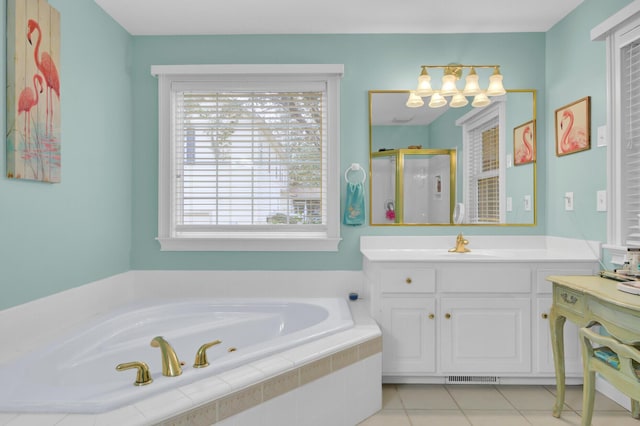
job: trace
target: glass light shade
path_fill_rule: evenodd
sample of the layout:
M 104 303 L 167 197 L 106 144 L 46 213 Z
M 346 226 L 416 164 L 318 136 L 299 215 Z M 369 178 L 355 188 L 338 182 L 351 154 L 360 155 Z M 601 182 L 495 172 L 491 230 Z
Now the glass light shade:
M 451 96 L 459 92 L 456 86 L 456 76 L 452 74 L 445 74 L 442 78 L 442 86 L 440 92 L 441 96 Z
M 466 83 L 462 93 L 466 96 L 474 96 L 478 95 L 481 91 L 479 84 L 479 77 L 476 73 L 474 68 L 472 67 L 469 74 L 466 78 Z
M 428 106 L 432 108 L 438 108 L 446 105 L 447 104 L 447 100 L 438 92 L 434 92 L 432 95 L 429 103 Z
M 459 92 L 453 96 L 450 102 L 450 107 L 455 108 L 463 107 L 467 105 L 468 104 L 468 100 L 467 99 L 462 93 Z
M 473 101 L 472 104 L 473 107 L 483 107 L 488 105 L 492 102 L 491 101 L 484 92 L 482 92 L 475 96 Z
M 490 82 L 486 94 L 489 96 L 496 96 L 505 95 L 506 91 L 502 84 L 503 76 L 496 70 L 493 75 L 490 76 L 489 80 Z
M 421 97 L 432 96 L 433 90 L 430 82 L 431 80 L 431 76 L 427 74 L 426 69 L 423 68 L 423 70 L 418 78 L 418 84 L 416 92 L 416 95 Z
M 409 97 L 406 103 L 406 106 L 410 108 L 416 108 L 420 107 L 424 105 L 424 102 L 421 97 L 417 95 L 415 91 L 411 91 L 409 95 Z

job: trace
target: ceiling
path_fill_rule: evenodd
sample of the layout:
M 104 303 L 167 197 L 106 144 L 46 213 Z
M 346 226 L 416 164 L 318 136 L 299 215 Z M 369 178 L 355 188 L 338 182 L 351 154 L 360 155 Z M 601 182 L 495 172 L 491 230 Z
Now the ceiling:
M 378 33 L 382 34 L 524 32 L 545 32 L 580 4 L 583 0 L 403 0 L 319 0 L 313 1 L 295 0 L 185 0 L 94 0 L 116 21 L 132 35 L 202 35 L 225 34 L 361 34 Z
M 426 126 L 448 110 L 449 106 L 438 108 L 429 108 L 425 106 L 420 108 L 410 108 L 406 106 L 408 93 L 388 93 L 377 93 L 373 94 L 371 114 L 371 125 L 377 126 L 388 125 L 405 125 Z

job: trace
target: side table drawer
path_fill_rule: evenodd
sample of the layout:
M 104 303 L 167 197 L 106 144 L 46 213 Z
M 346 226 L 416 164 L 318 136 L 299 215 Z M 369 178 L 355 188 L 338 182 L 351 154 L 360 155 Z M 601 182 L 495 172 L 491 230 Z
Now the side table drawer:
M 431 293 L 435 291 L 436 273 L 435 269 L 431 268 L 386 268 L 381 271 L 381 291 L 384 293 L 407 293 L 426 292 Z
M 554 293 L 554 303 L 562 307 L 580 314 L 584 313 L 585 303 L 584 298 L 584 294 L 562 286 L 556 286 Z

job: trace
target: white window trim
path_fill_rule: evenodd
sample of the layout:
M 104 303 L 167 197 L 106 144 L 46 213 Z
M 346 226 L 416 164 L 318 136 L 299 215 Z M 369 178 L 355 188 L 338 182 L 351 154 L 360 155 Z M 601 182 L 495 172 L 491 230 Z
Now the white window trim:
M 621 189 L 624 184 L 621 165 L 622 127 L 621 83 L 619 77 L 622 64 L 620 50 L 631 41 L 640 40 L 640 0 L 636 0 L 625 7 L 591 30 L 591 41 L 606 41 L 607 73 L 607 124 L 606 129 L 607 143 L 607 243 L 602 246 L 610 251 L 612 263 L 620 265 L 624 263 L 627 252 L 623 239 L 622 222 L 622 198 Z
M 158 239 L 162 251 L 337 251 L 340 240 L 340 177 L 339 164 L 340 142 L 339 109 L 340 79 L 344 73 L 344 64 L 225 64 L 223 65 L 153 65 L 150 73 L 158 78 L 159 131 L 158 221 Z M 327 91 L 329 107 L 328 116 L 328 141 L 329 151 L 327 157 L 327 232 L 316 235 L 297 236 L 285 233 L 262 235 L 255 233 L 230 233 L 188 238 L 171 236 L 170 204 L 174 181 L 170 178 L 171 172 L 171 83 L 177 81 L 191 81 L 208 76 L 229 80 L 248 79 L 253 76 L 260 77 L 269 75 L 273 77 L 316 79 L 320 81 L 326 81 L 328 85 Z
M 463 194 L 467 194 L 469 187 L 469 170 L 467 166 L 470 162 L 470 150 L 464 148 L 471 143 L 469 136 L 470 132 L 488 120 L 487 116 L 494 117 L 493 111 L 497 110 L 499 130 L 498 134 L 499 140 L 499 182 L 505 182 L 506 178 L 506 117 L 506 96 L 493 98 L 492 104 L 483 108 L 474 108 L 463 116 L 456 120 L 456 126 L 461 126 L 463 131 L 463 154 L 464 158 L 463 177 Z M 506 185 L 500 184 L 499 189 L 499 223 L 504 223 L 506 220 Z M 470 223 L 466 213 L 462 223 Z M 477 224 L 484 224 L 486 223 L 474 223 Z M 486 224 L 488 225 L 497 225 L 495 224 Z

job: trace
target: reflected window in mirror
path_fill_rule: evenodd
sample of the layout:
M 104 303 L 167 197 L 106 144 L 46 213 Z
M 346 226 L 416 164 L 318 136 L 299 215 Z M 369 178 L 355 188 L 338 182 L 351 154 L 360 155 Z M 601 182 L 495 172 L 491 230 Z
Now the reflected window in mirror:
M 456 125 L 461 126 L 463 139 L 462 178 L 465 210 L 461 223 L 474 224 L 497 224 L 505 222 L 505 185 L 499 183 L 504 181 L 506 157 L 504 127 L 505 115 L 504 101 L 499 101 L 488 107 L 481 109 L 474 109 L 456 121 Z

